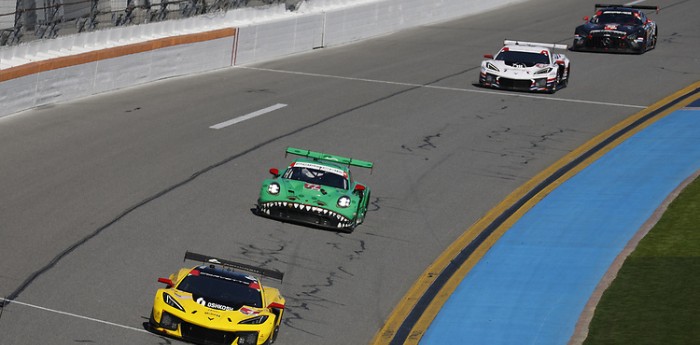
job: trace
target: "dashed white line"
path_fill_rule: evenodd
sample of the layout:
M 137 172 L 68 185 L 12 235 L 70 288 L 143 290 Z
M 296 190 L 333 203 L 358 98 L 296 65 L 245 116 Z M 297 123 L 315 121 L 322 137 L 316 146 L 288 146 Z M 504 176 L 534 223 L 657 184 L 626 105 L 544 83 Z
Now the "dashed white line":
M 237 66 L 237 68 L 289 74 L 317 77 L 329 78 L 356 81 L 413 87 L 418 87 L 425 88 L 464 92 L 492 94 L 514 97 L 538 99 L 553 101 L 588 104 L 632 108 L 644 109 L 648 106 L 596 101 L 574 99 L 558 98 L 510 92 L 503 92 L 492 90 L 480 90 L 461 88 L 439 86 L 389 81 L 339 76 L 313 73 L 293 71 L 280 70 L 243 66 Z
M 274 105 L 239 117 L 223 122 L 211 126 L 208 128 L 215 129 L 221 129 L 235 124 L 258 116 L 283 108 L 287 106 L 287 104 L 278 103 Z
M 143 333 L 153 334 L 144 329 L 123 325 L 90 317 L 80 315 L 48 308 L 35 305 L 15 300 L 9 300 L 4 298 L 0 298 L 1 301 L 24 306 L 58 314 L 72 317 L 95 322 L 117 327 Z M 7 308 L 7 306 L 4 307 Z

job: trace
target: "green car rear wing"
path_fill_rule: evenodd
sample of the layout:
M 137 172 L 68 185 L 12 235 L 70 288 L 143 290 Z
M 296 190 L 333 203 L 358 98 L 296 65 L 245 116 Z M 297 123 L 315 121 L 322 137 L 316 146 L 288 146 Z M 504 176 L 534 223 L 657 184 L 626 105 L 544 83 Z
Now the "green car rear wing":
M 288 147 L 285 152 L 287 153 L 310 158 L 340 163 L 342 164 L 371 169 L 373 166 L 372 162 L 355 159 L 334 155 L 302 149 Z

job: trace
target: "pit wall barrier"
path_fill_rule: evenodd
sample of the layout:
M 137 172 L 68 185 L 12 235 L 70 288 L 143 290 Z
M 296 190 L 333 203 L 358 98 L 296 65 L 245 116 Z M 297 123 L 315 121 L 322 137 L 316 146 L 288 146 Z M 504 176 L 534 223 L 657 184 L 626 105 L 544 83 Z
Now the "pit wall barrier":
M 0 117 L 48 104 L 73 100 L 87 96 L 142 84 L 165 78 L 200 73 L 233 66 L 262 62 L 323 47 L 337 46 L 395 32 L 403 29 L 480 13 L 526 0 L 309 0 L 302 3 L 295 12 L 286 11 L 283 5 L 260 9 L 239 9 L 222 13 L 177 20 L 114 28 L 60 37 L 55 39 L 35 41 L 20 45 L 0 48 Z

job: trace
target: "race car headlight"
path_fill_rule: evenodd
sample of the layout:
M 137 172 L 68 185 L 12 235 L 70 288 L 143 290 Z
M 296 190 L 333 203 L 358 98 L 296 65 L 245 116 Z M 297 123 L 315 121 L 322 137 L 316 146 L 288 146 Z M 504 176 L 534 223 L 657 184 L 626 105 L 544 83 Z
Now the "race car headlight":
M 493 63 L 489 62 L 486 63 L 486 68 L 490 70 L 497 71 L 495 72 L 500 72 L 500 71 Z
M 343 196 L 338 199 L 337 205 L 342 208 L 346 208 L 350 206 L 351 202 L 351 199 L 347 196 Z
M 166 304 L 183 312 L 185 312 L 185 310 L 173 297 L 168 294 L 164 292 L 163 293 L 163 299 Z
M 547 74 L 551 72 L 553 68 L 549 67 L 547 68 L 546 68 L 539 70 L 535 72 L 535 75 L 542 74 Z
M 239 324 L 261 324 L 265 323 L 268 318 L 268 316 L 266 315 L 260 315 L 255 317 L 240 321 Z
M 267 189 L 268 193 L 275 195 L 279 194 L 280 190 L 280 186 L 278 183 L 272 182 L 274 183 L 270 183 Z

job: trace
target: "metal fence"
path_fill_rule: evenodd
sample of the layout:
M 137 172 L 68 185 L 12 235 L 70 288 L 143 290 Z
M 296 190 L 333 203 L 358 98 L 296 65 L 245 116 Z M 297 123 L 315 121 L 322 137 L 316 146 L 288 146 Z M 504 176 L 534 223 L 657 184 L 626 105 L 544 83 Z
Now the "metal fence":
M 13 45 L 37 39 L 51 39 L 63 35 L 96 30 L 102 28 L 138 24 L 190 17 L 203 14 L 245 7 L 267 6 L 284 3 L 287 9 L 293 12 L 302 0 L 0 0 L 0 46 Z

